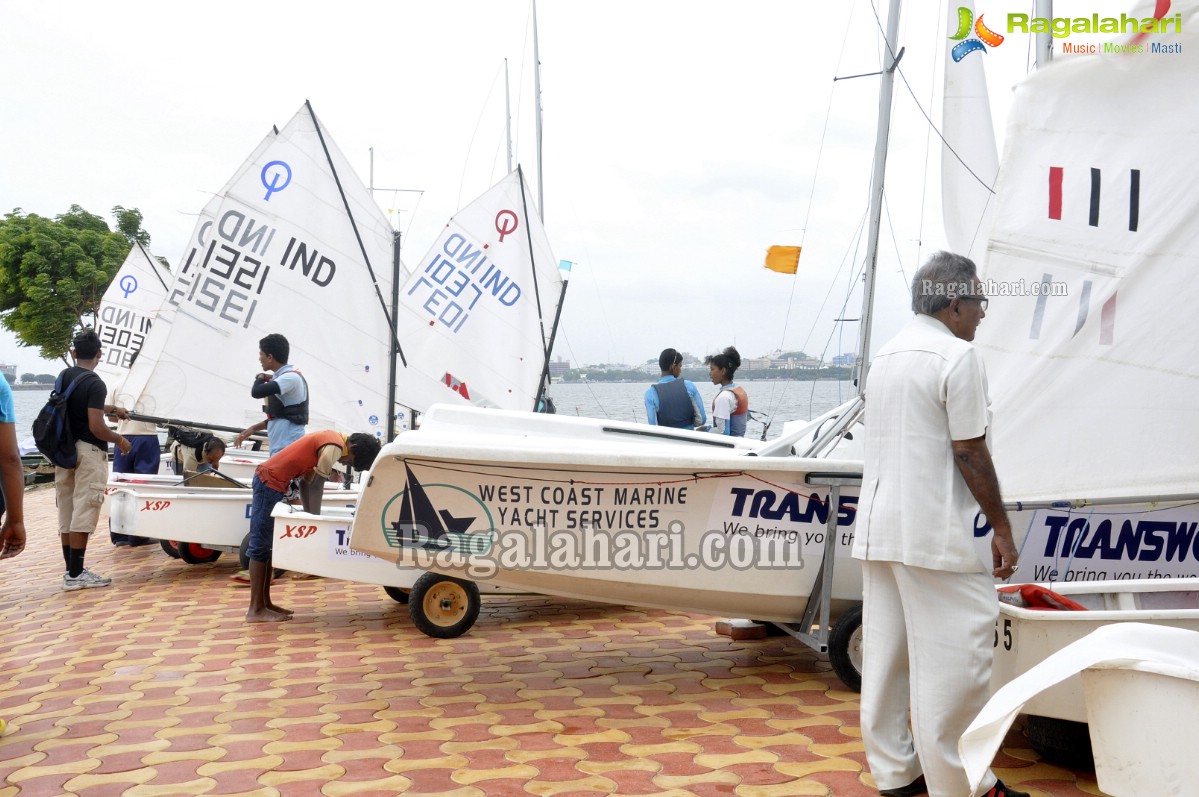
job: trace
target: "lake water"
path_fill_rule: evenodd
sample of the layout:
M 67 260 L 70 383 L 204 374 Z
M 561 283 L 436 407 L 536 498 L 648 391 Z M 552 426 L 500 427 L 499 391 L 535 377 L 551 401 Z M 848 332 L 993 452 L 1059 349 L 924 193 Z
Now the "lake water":
M 784 421 L 815 417 L 848 400 L 856 392 L 850 382 L 822 381 L 762 380 L 739 382 L 749 394 L 751 411 L 772 420 L 766 438 L 771 439 L 781 434 Z M 644 383 L 589 382 L 585 383 L 553 383 L 549 392 L 559 413 L 608 420 L 645 422 L 644 392 L 651 382 L 648 378 Z M 48 387 L 43 390 L 14 390 L 18 439 L 25 439 L 34 419 L 51 392 Z M 717 388 L 709 382 L 697 383 L 708 413 Z M 761 422 L 750 421 L 746 436 L 760 438 L 763 426 Z
M 748 393 L 751 411 L 771 420 L 766 438 L 771 439 L 782 434 L 784 422 L 790 420 L 806 420 L 821 414 L 849 400 L 856 392 L 851 382 L 820 381 L 762 380 L 738 382 Z M 549 391 L 558 413 L 601 419 L 646 422 L 644 394 L 651 380 L 639 383 L 590 382 L 586 383 L 553 383 Z M 711 403 L 717 392 L 715 385 L 706 382 L 696 384 L 705 402 L 705 409 L 710 415 Z M 746 436 L 756 439 L 762 435 L 763 423 L 750 420 Z
M 19 440 L 29 434 L 29 430 L 37 414 L 48 399 L 50 392 L 50 386 L 46 386 L 45 389 L 29 390 L 13 390 L 14 403 L 17 419 L 17 431 Z

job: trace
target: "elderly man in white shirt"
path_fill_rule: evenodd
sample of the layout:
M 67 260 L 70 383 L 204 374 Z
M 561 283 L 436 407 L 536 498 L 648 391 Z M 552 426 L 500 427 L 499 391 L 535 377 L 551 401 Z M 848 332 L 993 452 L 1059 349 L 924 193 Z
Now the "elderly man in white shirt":
M 907 797 L 926 793 L 942 797 L 964 797 L 972 793 L 956 748 L 959 737 L 988 699 L 998 602 L 991 577 L 1008 578 L 1017 570 L 1017 554 L 986 440 L 990 416 L 985 370 L 971 342 L 987 308 L 972 260 L 940 251 L 915 273 L 912 290 L 914 319 L 874 356 L 866 388 L 865 464 L 853 555 L 864 562 L 863 668 L 861 722 L 868 763 L 882 796 Z M 974 518 L 980 507 L 994 529 L 990 574 L 974 548 Z M 982 797 L 1028 797 L 988 775 Z

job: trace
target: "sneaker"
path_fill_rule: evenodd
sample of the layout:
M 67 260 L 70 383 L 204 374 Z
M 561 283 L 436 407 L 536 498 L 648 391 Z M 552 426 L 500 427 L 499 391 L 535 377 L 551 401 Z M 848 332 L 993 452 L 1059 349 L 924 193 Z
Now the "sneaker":
M 97 574 L 85 568 L 78 576 L 72 577 L 68 574 L 64 574 L 63 585 L 63 590 L 66 591 L 76 590 L 84 588 L 92 588 L 109 586 L 112 582 L 111 578 L 105 577 Z
M 881 797 L 916 797 L 916 795 L 923 795 L 928 793 L 924 776 L 922 774 L 914 781 L 906 786 L 889 789 L 880 790 Z
M 1015 790 L 1010 787 L 1005 785 L 1001 780 L 997 780 L 995 785 L 982 796 L 985 797 L 1030 797 L 1029 793 Z

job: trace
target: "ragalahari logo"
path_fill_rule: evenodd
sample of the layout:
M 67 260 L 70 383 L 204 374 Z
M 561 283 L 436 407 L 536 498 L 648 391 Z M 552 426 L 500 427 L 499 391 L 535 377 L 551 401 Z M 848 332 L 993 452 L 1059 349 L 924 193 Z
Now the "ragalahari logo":
M 995 48 L 1003 43 L 1005 37 L 991 30 L 984 25 L 982 13 L 975 22 L 972 8 L 958 7 L 958 31 L 949 39 L 960 42 L 951 48 L 951 55 L 955 63 L 961 61 L 969 54 L 976 51 L 986 52 L 987 47 Z M 976 38 L 967 38 L 973 30 Z

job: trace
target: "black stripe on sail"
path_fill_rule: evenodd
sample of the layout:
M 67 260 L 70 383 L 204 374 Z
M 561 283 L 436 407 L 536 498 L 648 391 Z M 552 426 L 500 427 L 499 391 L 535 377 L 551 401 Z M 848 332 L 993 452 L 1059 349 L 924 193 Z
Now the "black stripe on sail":
M 1129 231 L 1137 231 L 1139 220 L 1139 205 L 1140 173 L 1139 169 L 1131 169 L 1130 190 Z
M 1091 180 L 1090 206 L 1089 215 L 1089 226 L 1098 227 L 1099 219 L 1100 185 L 1100 170 L 1096 168 L 1090 168 Z

